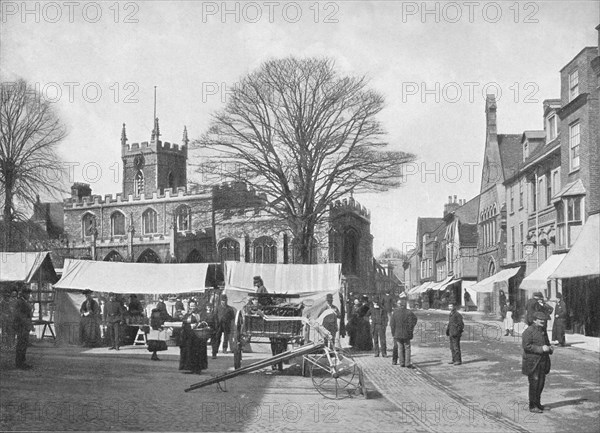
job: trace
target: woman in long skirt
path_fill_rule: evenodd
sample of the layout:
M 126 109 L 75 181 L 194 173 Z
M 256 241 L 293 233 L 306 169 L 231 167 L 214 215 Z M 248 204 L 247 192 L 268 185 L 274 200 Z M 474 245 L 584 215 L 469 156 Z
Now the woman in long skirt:
M 80 334 L 80 340 L 84 347 L 94 347 L 99 346 L 101 342 L 100 323 L 100 307 L 97 301 L 92 298 L 92 291 L 88 289 L 84 291 L 86 299 L 82 304 L 80 308 L 81 317 L 79 330 Z

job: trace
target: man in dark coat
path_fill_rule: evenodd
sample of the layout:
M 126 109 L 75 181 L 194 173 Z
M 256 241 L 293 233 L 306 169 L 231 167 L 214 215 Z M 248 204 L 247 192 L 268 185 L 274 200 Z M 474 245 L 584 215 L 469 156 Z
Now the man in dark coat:
M 549 373 L 551 365 L 550 356 L 553 352 L 553 348 L 550 344 L 546 330 L 546 315 L 540 311 L 533 314 L 533 321 L 532 325 L 525 329 L 522 335 L 522 345 L 523 351 L 522 373 L 528 376 L 529 386 L 529 408 L 530 412 L 537 413 L 543 412 L 544 407 L 541 403 L 541 394 L 543 390 L 545 382 L 545 376 Z
M 331 348 L 335 347 L 335 342 L 337 333 L 339 329 L 337 320 L 341 318 L 341 314 L 339 310 L 333 303 L 333 294 L 326 294 L 326 305 L 321 308 L 317 316 L 320 320 L 324 328 L 329 331 L 332 337 L 331 340 Z M 326 345 L 329 345 L 329 341 L 326 337 L 324 341 Z
M 33 367 L 26 363 L 26 352 L 29 340 L 29 334 L 33 327 L 32 322 L 33 311 L 32 306 L 29 301 L 31 291 L 29 287 L 23 287 L 15 304 L 13 320 L 14 330 L 17 338 L 16 347 L 16 368 L 24 370 L 30 369 Z
M 393 310 L 393 298 L 391 294 L 389 289 L 386 289 L 385 294 L 382 299 L 382 306 L 383 308 L 386 312 L 389 318 L 391 317 Z
M 371 327 L 371 332 L 373 341 L 374 355 L 376 357 L 380 357 L 380 352 L 383 357 L 387 357 L 386 333 L 386 329 L 388 321 L 388 317 L 386 311 L 379 305 L 379 301 L 377 299 L 373 301 L 373 307 L 368 311 L 369 320 Z
M 393 312 L 390 322 L 394 343 L 392 357 L 392 364 L 397 366 L 398 360 L 398 349 L 400 349 L 400 365 L 403 367 L 414 368 L 411 362 L 411 341 L 413 337 L 414 328 L 417 322 L 417 318 L 414 313 L 406 308 L 407 304 L 406 297 L 401 296 L 397 303 L 399 308 Z
M 558 341 L 559 345 L 564 347 L 566 342 L 565 337 L 565 330 L 567 326 L 568 312 L 567 307 L 565 303 L 562 298 L 562 293 L 557 293 L 558 300 L 554 312 L 554 321 L 552 331 L 552 337 L 554 341 Z
M 533 322 L 533 317 L 536 312 L 543 312 L 546 316 L 546 320 L 550 319 L 550 314 L 552 314 L 553 308 L 544 302 L 543 298 L 543 294 L 540 292 L 535 292 L 532 299 L 528 299 L 526 306 L 526 322 L 530 327 Z
M 451 354 L 452 354 L 452 361 L 448 364 L 458 365 L 462 365 L 462 358 L 460 345 L 460 341 L 464 328 L 463 316 L 457 311 L 455 303 L 449 303 L 448 305 L 450 312 L 448 326 L 446 330 L 446 335 L 449 337 Z
M 222 338 L 223 344 L 222 349 L 223 353 L 227 352 L 228 344 L 231 332 L 231 325 L 235 317 L 235 310 L 227 304 L 228 300 L 226 295 L 222 295 L 220 302 L 216 309 L 217 327 L 215 338 L 215 342 L 212 345 L 212 356 L 214 360 L 217 356 L 218 348 Z
M 109 293 L 109 300 L 105 307 L 105 321 L 106 321 L 110 344 L 109 350 L 120 350 L 120 328 L 123 320 L 124 308 L 121 302 L 118 301 L 114 293 Z

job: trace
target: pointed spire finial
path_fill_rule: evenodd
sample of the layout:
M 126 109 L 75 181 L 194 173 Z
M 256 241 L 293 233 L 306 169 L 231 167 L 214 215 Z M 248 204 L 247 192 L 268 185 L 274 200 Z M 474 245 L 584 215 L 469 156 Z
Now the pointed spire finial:
M 160 134 L 159 125 L 159 120 L 157 116 L 154 121 L 154 128 L 152 132 L 151 139 L 151 141 L 159 141 Z
M 187 130 L 187 128 L 184 124 L 183 136 L 182 141 L 182 143 L 187 147 L 189 142 Z
M 125 145 L 127 140 L 126 133 L 126 125 L 127 124 L 123 123 L 121 137 L 121 144 L 124 145 Z

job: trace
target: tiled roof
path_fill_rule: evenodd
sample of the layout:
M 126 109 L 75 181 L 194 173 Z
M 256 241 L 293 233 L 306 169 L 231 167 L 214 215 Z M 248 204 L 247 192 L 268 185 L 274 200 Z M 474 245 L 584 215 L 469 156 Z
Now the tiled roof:
M 438 227 L 444 223 L 443 218 L 427 217 L 418 217 L 417 229 L 420 236 L 426 233 L 433 233 Z
M 581 179 L 577 179 L 577 180 L 569 183 L 564 187 L 563 187 L 559 193 L 554 196 L 554 199 L 557 199 L 561 197 L 571 196 L 586 195 L 586 190 Z
M 522 153 L 521 134 L 498 134 L 497 136 L 504 178 L 507 179 L 516 173 L 522 163 Z
M 466 223 L 471 223 L 476 224 L 478 220 L 479 204 L 479 200 L 480 196 L 477 195 L 462 206 L 457 209 L 454 213 L 459 218 L 461 222 Z

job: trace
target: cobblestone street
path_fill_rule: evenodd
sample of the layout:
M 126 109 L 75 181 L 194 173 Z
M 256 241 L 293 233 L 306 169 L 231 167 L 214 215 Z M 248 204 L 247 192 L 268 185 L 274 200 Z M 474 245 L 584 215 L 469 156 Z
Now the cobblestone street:
M 441 330 L 445 315 L 418 311 L 419 321 L 413 347 L 414 370 L 391 365 L 391 358 L 374 358 L 371 353 L 356 353 L 354 357 L 364 370 L 367 378 L 368 400 L 359 396 L 342 400 L 327 400 L 317 392 L 311 380 L 300 375 L 300 366 L 292 362 L 283 373 L 273 373 L 266 369 L 227 381 L 224 393 L 212 385 L 186 394 L 183 390 L 192 384 L 225 371 L 232 366 L 232 354 L 219 355 L 218 360 L 209 360 L 209 370 L 199 376 L 183 374 L 177 370 L 177 348 L 171 348 L 160 363 L 150 361 L 148 352 L 142 347 L 128 347 L 117 353 L 102 349 L 86 350 L 75 347 L 59 348 L 40 342 L 28 350 L 29 361 L 35 368 L 30 371 L 14 370 L 12 356 L 3 352 L 1 362 L 0 429 L 5 430 L 86 430 L 220 431 L 380 431 L 435 432 L 568 431 L 598 432 L 599 398 L 599 363 L 597 353 L 567 347 L 556 350 L 542 401 L 551 409 L 540 415 L 531 414 L 526 410 L 527 382 L 520 370 L 520 338 L 499 337 L 488 324 L 468 321 L 463 347 L 463 365 L 458 367 L 445 364 L 450 353 Z M 263 358 L 268 345 L 255 345 L 255 353 L 245 355 L 244 364 Z

